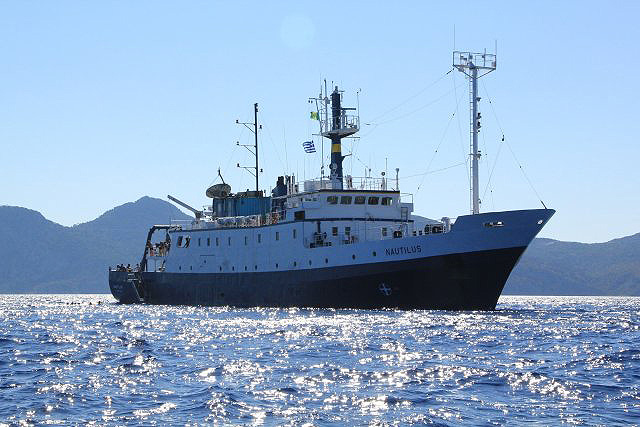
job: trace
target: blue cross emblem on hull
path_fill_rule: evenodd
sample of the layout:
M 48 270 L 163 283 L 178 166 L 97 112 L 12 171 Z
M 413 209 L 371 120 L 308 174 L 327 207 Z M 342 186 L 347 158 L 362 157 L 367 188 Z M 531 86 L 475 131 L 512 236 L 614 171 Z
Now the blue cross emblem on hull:
M 388 285 L 383 282 L 379 285 L 379 289 L 382 294 L 386 296 L 390 296 L 392 294 L 392 290 Z

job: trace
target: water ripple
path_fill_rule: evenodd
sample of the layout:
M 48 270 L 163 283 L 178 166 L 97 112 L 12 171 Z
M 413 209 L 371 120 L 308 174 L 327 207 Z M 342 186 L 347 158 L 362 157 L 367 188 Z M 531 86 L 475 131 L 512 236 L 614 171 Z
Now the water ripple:
M 496 312 L 394 311 L 282 309 L 247 309 L 116 305 L 105 295 L 3 295 L 0 304 L 0 425 L 71 424 L 120 425 L 124 424 L 341 425 L 518 425 L 523 424 L 629 425 L 640 419 L 640 298 L 539 297 L 502 297 Z

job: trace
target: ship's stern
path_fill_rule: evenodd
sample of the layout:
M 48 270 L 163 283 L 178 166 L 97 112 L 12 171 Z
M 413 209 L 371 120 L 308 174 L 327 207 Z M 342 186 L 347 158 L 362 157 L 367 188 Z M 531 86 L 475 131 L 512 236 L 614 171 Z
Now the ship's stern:
M 126 304 L 141 303 L 142 301 L 136 288 L 136 281 L 134 273 L 129 271 L 109 270 L 109 285 L 112 295 L 119 303 Z

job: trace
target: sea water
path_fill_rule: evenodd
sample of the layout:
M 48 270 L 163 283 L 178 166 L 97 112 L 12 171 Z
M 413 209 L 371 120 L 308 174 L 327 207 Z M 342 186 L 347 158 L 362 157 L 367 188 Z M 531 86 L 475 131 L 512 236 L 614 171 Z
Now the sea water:
M 0 295 L 0 424 L 193 425 L 485 425 L 624 425 L 640 423 L 640 298 L 594 297 L 502 297 L 495 312 L 329 310 L 256 308 L 252 309 L 119 305 L 108 295 Z

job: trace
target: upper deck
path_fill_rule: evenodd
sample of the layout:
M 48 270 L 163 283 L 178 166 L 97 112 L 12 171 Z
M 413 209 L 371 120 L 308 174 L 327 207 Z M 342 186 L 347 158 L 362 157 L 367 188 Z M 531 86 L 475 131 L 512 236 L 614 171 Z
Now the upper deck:
M 191 221 L 175 221 L 175 225 L 180 226 L 183 230 L 242 227 L 258 227 L 302 220 L 329 220 L 333 219 L 356 220 L 408 221 L 413 209 L 412 195 L 400 193 L 399 189 L 390 187 L 387 179 L 370 177 L 358 178 L 346 176 L 344 189 L 333 189 L 331 181 L 327 179 L 312 179 L 304 182 L 301 190 L 294 177 L 287 177 L 286 184 L 281 179 L 272 193 L 272 198 L 260 198 L 271 203 L 252 203 L 259 208 L 250 215 L 220 215 L 214 210 L 219 203 L 204 208 L 202 217 Z

